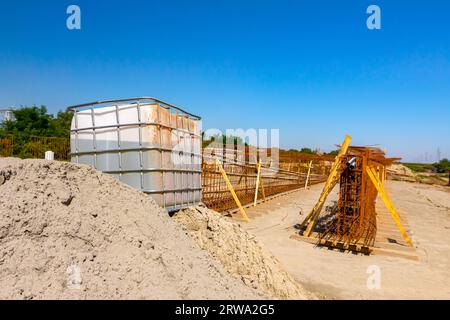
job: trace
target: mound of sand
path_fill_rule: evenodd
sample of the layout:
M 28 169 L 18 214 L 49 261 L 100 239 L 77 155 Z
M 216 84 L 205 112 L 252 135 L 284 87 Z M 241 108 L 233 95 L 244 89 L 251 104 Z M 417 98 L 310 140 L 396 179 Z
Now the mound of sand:
M 172 221 L 165 211 L 146 196 L 119 182 L 111 176 L 100 173 L 87 166 L 44 160 L 23 160 L 7 158 L 0 160 L 0 256 L 0 299 L 116 299 L 253 299 L 263 297 L 226 272 L 220 264 L 195 244 L 176 222 Z
M 405 166 L 401 164 L 395 164 L 395 163 L 387 167 L 387 173 L 389 178 L 395 180 L 407 181 L 414 182 L 417 180 L 416 175 L 412 170 Z
M 243 283 L 250 287 L 266 293 L 273 298 L 288 299 L 314 299 L 315 297 L 302 288 L 282 267 L 278 261 L 250 234 L 236 223 L 223 218 L 219 213 L 202 207 L 196 207 L 183 210 L 177 213 L 173 218 L 183 225 L 189 234 L 198 244 L 203 249 L 207 251 L 224 265 L 228 271 L 241 279 Z

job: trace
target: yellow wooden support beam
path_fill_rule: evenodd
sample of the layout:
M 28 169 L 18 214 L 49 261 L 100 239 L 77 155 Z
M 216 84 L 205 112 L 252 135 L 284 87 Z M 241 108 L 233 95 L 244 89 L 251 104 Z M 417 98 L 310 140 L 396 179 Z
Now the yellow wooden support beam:
M 254 200 L 253 206 L 255 207 L 257 202 L 258 192 L 260 180 L 261 168 L 261 159 L 259 159 L 257 166 L 257 175 L 256 186 Z
M 222 166 L 221 162 L 216 157 L 216 164 L 220 171 L 226 183 L 228 188 L 232 195 L 245 221 L 250 222 L 250 221 L 243 207 L 242 206 L 240 201 L 236 194 L 234 189 L 231 183 L 228 178 L 226 173 Z
M 319 216 L 327 197 L 337 183 L 339 179 L 339 172 L 341 161 L 342 156 L 346 154 L 351 141 L 352 137 L 347 134 L 335 159 L 335 161 L 332 166 L 330 173 L 323 189 L 320 197 L 318 201 L 310 213 L 306 218 L 301 225 L 301 229 L 308 225 L 304 234 L 307 238 L 310 236 L 317 221 Z
M 367 166 L 366 171 L 371 180 L 382 198 L 384 203 L 388 209 L 397 227 L 402 235 L 403 239 L 411 246 L 413 246 L 413 242 L 409 237 L 401 224 L 400 217 L 386 191 L 381 180 L 377 175 L 375 170 L 369 166 Z
M 306 179 L 304 188 L 305 190 L 307 189 L 310 177 L 312 165 L 312 160 L 311 160 L 308 165 L 308 170 Z
M 260 184 L 262 192 L 264 202 L 266 200 L 264 186 L 263 181 L 264 180 L 260 179 Z

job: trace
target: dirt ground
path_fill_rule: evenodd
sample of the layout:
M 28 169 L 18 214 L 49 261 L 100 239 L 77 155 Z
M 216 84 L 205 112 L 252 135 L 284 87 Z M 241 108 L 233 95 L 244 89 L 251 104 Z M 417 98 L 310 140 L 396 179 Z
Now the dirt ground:
M 394 257 L 378 254 L 368 256 L 331 250 L 298 240 L 289 237 L 295 233 L 294 225 L 302 221 L 314 205 L 320 194 L 323 185 L 314 185 L 308 190 L 299 191 L 273 199 L 254 208 L 246 209 L 253 222 L 244 225 L 278 258 L 288 272 L 307 289 L 327 299 L 450 299 L 450 188 L 398 181 L 387 181 L 387 188 L 394 204 L 401 215 L 407 218 L 416 249 L 420 261 L 414 261 L 399 257 Z M 369 289 L 367 284 L 370 274 L 368 268 L 374 265 L 378 267 L 381 273 L 380 289 Z M 337 200 L 337 193 L 335 189 L 327 201 Z
M 366 256 L 333 251 L 291 238 L 296 232 L 294 226 L 302 221 L 318 199 L 322 185 L 317 185 L 279 197 L 246 211 L 253 222 L 240 225 L 250 233 L 245 235 L 237 224 L 227 224 L 211 215 L 193 216 L 196 220 L 194 225 L 188 219 L 184 222 L 191 227 L 185 230 L 150 198 L 115 180 L 112 176 L 99 173 L 89 167 L 55 161 L 6 159 L 1 159 L 0 166 L 0 299 L 254 299 L 267 298 L 267 294 L 280 298 L 379 299 L 450 299 L 450 188 L 446 187 L 395 181 L 388 181 L 387 186 L 393 201 L 402 216 L 407 218 L 419 261 L 381 255 Z M 379 289 L 368 289 L 368 268 L 375 265 L 381 270 L 381 285 Z M 282 276 L 285 269 L 300 285 L 297 293 L 284 292 L 295 281 L 288 275 Z M 335 190 L 329 197 L 329 203 L 338 198 Z M 227 228 L 235 233 L 216 232 Z
M 437 185 L 448 186 L 448 173 L 443 173 L 421 172 L 415 172 L 410 169 L 402 164 L 393 164 L 387 168 L 388 177 L 392 180 L 399 181 L 417 182 L 432 185 Z

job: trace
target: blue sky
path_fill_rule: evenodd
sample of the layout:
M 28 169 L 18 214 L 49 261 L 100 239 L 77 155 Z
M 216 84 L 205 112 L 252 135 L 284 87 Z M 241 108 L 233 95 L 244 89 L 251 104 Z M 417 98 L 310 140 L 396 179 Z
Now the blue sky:
M 305 146 L 331 150 L 348 133 L 352 135 L 354 145 L 379 145 L 392 156 L 399 156 L 408 161 L 434 161 L 439 147 L 442 157 L 450 157 L 450 2 L 442 0 L 412 1 L 349 0 L 341 1 L 125 1 L 42 0 L 38 1 L 3 1 L 0 6 L 0 107 L 43 104 L 55 112 L 69 105 L 103 99 L 150 95 L 175 104 L 203 117 L 203 128 L 280 128 L 281 148 L 299 148 Z M 382 12 L 382 30 L 371 31 L 366 28 L 366 8 L 371 4 L 380 5 Z M 82 15 L 81 30 L 69 31 L 66 27 L 66 8 L 71 4 L 80 5 Z

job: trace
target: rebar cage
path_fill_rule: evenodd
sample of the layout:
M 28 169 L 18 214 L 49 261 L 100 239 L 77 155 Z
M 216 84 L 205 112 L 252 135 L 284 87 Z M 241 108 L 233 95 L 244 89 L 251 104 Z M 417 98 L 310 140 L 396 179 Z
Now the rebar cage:
M 237 196 L 242 205 L 246 205 L 254 201 L 258 171 L 257 159 L 260 159 L 258 154 L 252 164 L 250 158 L 247 154 L 241 155 L 238 150 L 228 150 L 220 155 L 213 155 L 209 152 L 203 155 L 202 168 L 203 203 L 208 207 L 221 212 L 236 210 L 237 206 L 215 162 L 216 157 L 220 160 L 229 180 L 232 185 Z M 308 169 L 307 164 L 295 161 L 279 163 L 270 160 L 266 160 L 261 163 L 260 185 L 257 198 L 260 199 L 268 198 L 275 195 L 305 187 L 306 180 L 308 175 Z M 328 161 L 322 161 L 318 156 L 315 160 L 317 165 L 310 172 L 308 184 L 316 184 L 325 181 L 329 170 Z M 228 156 L 221 156 L 226 153 Z
M 387 165 L 398 159 L 396 158 L 388 159 L 384 157 L 384 153 L 380 149 L 367 147 L 350 147 L 347 154 L 343 156 L 340 163 L 339 194 L 339 199 L 336 205 L 320 216 L 318 226 L 319 238 L 329 243 L 333 243 L 341 245 L 362 245 L 368 247 L 374 246 L 377 232 L 377 220 L 375 206 L 378 193 L 376 188 L 367 173 L 366 167 L 374 168 L 381 180 L 384 180 Z

